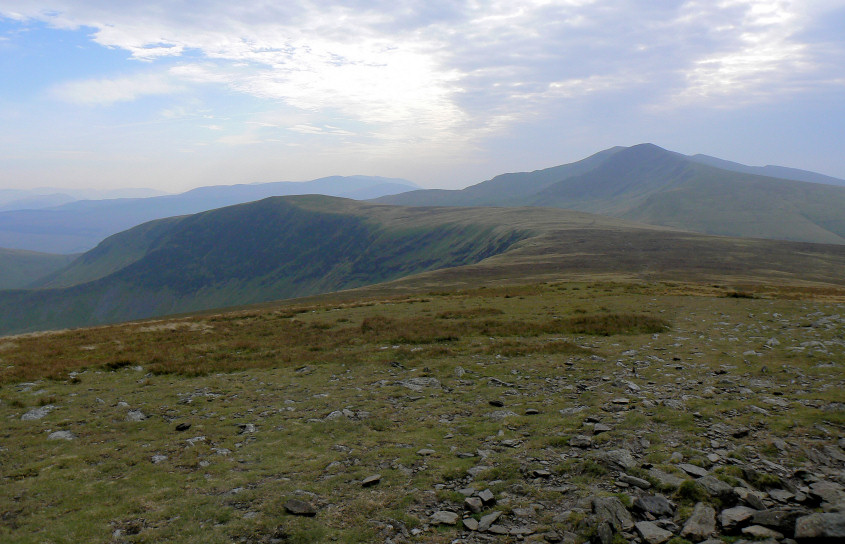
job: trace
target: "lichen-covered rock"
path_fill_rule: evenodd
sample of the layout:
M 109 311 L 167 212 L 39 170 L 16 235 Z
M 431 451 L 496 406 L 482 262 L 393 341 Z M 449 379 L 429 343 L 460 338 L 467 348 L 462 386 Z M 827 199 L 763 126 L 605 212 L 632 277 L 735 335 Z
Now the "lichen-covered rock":
M 700 502 L 695 505 L 694 510 L 682 529 L 680 536 L 687 539 L 695 542 L 699 542 L 708 538 L 716 532 L 716 527 L 715 510 L 709 505 Z

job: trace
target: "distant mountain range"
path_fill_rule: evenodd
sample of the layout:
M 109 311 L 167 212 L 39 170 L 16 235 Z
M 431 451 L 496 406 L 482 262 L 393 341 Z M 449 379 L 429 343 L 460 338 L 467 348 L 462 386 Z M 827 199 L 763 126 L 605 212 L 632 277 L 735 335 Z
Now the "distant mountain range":
M 37 283 L 37 289 L 0 291 L 0 334 L 98 324 L 234 306 L 323 293 L 393 281 L 414 281 L 433 290 L 451 284 L 474 285 L 484 279 L 570 278 L 579 275 L 597 279 L 609 274 L 643 278 L 688 278 L 718 281 L 752 278 L 796 279 L 804 283 L 845 284 L 845 246 L 716 237 L 678 231 L 580 212 L 546 208 L 427 208 L 378 205 L 331 197 L 310 195 L 271 198 L 190 215 L 156 220 L 115 235 Z
M 369 199 L 419 188 L 408 180 L 368 176 L 333 176 L 306 182 L 284 182 L 202 187 L 180 194 L 141 198 L 128 198 L 74 201 L 60 206 L 43 209 L 23 209 L 0 212 L 0 247 L 52 253 L 79 253 L 94 247 L 106 237 L 151 220 L 194 213 L 275 196 L 306 194 L 320 194 L 358 199 Z
M 7 211 L 23 209 L 39 209 L 58 206 L 79 200 L 96 199 L 143 198 L 166 195 L 165 192 L 147 188 L 95 189 L 72 189 L 48 187 L 42 187 L 31 189 L 0 189 L 0 211 Z
M 750 167 L 701 155 L 690 157 L 663 149 L 651 143 L 627 147 L 614 147 L 574 163 L 532 172 L 505 174 L 462 190 L 420 190 L 379 198 L 375 202 L 409 206 L 541 206 L 583 211 L 647 223 L 711 234 L 841 244 L 845 243 L 845 187 L 845 181 L 804 171 L 780 167 Z M 792 178 L 770 177 L 775 174 Z

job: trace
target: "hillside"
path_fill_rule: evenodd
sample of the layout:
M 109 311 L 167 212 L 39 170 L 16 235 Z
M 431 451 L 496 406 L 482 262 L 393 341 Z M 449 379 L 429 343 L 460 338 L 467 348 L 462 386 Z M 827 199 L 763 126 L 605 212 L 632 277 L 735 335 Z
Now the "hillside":
M 16 289 L 30 286 L 37 279 L 43 277 L 65 267 L 74 259 L 77 255 L 58 255 L 19 250 L 13 250 L 0 248 L 0 289 Z
M 260 201 L 146 224 L 114 236 L 46 281 L 47 289 L 0 292 L 0 331 L 11 332 L 103 323 L 314 294 L 385 281 L 432 269 L 470 264 L 500 252 L 527 235 L 518 229 L 489 223 L 461 221 L 457 216 L 442 222 L 412 212 L 400 221 L 390 218 L 390 212 L 366 214 L 371 207 L 329 197 L 276 197 Z
M 399 179 L 367 176 L 334 176 L 306 182 L 285 182 L 202 187 L 180 194 L 141 198 L 127 198 L 77 201 L 49 209 L 0 211 L 0 247 L 6 247 L 56 253 L 79 253 L 90 249 L 109 236 L 151 220 L 200 212 L 231 205 L 259 200 L 267 197 L 304 194 L 319 194 L 357 198 L 372 198 L 417 188 L 411 182 Z
M 322 196 L 281 197 L 148 223 L 112 237 L 43 281 L 37 290 L 0 292 L 0 332 L 11 333 L 51 328 L 97 324 L 313 295 L 376 284 L 375 290 L 404 290 L 435 285 L 469 285 L 494 279 L 517 280 L 611 275 L 647 279 L 690 279 L 710 281 L 768 279 L 809 284 L 842 285 L 845 280 L 845 246 L 736 239 L 698 235 L 584 213 L 544 208 L 440 208 L 384 206 Z
M 726 170 L 702 162 L 718 163 L 667 151 L 649 143 L 627 148 L 613 148 L 576 163 L 534 172 L 501 176 L 460 191 L 417 191 L 381 198 L 377 202 L 404 205 L 516 206 L 551 206 L 594 213 L 710 234 L 841 244 L 845 242 L 845 218 L 841 212 L 845 207 L 845 187 L 762 176 L 757 172 L 776 172 L 788 174 L 787 169 L 746 167 L 746 171 Z

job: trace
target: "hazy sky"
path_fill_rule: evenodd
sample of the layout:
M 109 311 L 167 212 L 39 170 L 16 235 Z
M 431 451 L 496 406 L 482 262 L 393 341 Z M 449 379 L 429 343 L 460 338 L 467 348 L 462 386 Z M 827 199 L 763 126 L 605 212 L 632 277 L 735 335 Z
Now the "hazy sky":
M 143 186 L 175 191 L 201 185 L 312 179 L 327 175 L 365 174 L 404 177 L 428 187 L 462 187 L 508 171 L 532 170 L 574 161 L 607 147 L 649 142 L 683 153 L 704 153 L 752 165 L 775 164 L 803 168 L 845 178 L 845 0 L 725 0 L 703 1 L 639 0 L 388 0 L 359 1 L 0 0 L 0 187 L 100 187 Z

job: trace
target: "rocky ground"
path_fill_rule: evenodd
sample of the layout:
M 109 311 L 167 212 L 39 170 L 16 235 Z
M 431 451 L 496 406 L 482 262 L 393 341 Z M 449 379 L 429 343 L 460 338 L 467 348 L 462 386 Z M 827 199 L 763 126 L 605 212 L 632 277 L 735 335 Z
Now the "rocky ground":
M 654 287 L 558 285 L 520 291 L 477 292 L 348 307 L 325 306 L 294 314 L 242 314 L 65 334 L 51 349 L 54 357 L 76 357 L 78 368 L 58 377 L 6 382 L 0 390 L 0 415 L 5 423 L 0 442 L 0 538 L 5 542 L 83 541 L 330 542 L 542 542 L 661 543 L 754 541 L 845 542 L 845 306 L 842 302 L 760 295 L 755 298 Z M 398 319 L 428 315 L 440 322 L 624 313 L 634 310 L 663 318 L 670 328 L 649 334 L 515 334 L 467 332 L 455 337 L 451 325 L 429 338 L 368 337 L 367 319 L 377 315 Z M 272 338 L 276 319 L 310 324 L 326 338 L 354 327 L 362 339 L 271 367 L 257 364 L 264 357 L 283 357 L 255 339 L 232 341 L 232 331 L 254 330 L 257 338 Z M 258 368 L 193 374 L 150 372 L 156 363 L 114 347 L 131 337 L 142 354 L 176 332 L 195 358 L 236 357 L 249 353 Z M 10 369 L 37 340 L 43 350 L 45 339 L 0 339 L 0 359 Z

